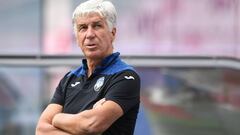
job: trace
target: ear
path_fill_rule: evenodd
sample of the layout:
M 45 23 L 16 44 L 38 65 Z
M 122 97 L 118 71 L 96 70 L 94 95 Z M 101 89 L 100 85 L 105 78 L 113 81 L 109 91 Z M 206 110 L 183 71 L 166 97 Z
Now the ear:
M 113 28 L 111 34 L 112 32 L 112 37 L 113 37 L 112 41 L 114 41 L 116 36 L 116 28 L 115 27 Z

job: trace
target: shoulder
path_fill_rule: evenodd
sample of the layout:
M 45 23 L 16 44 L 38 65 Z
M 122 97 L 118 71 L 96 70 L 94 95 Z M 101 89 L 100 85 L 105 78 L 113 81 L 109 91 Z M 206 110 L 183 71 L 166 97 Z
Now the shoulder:
M 131 66 L 126 63 L 119 58 L 106 68 L 103 72 L 103 74 L 110 75 L 125 73 L 131 72 L 136 73 L 135 69 Z
M 121 78 L 127 80 L 131 80 L 140 81 L 140 78 L 137 72 L 133 69 L 128 69 L 124 70 L 115 74 L 115 75 L 112 77 L 116 79 L 117 78 Z
M 84 68 L 82 67 L 84 66 L 80 66 L 70 71 L 67 75 L 67 77 L 72 76 L 77 76 L 78 77 L 82 75 L 85 75 L 85 71 L 86 72 Z
M 82 67 L 78 67 L 76 68 L 72 70 L 71 70 L 64 75 L 61 80 L 59 84 L 62 88 L 66 87 L 68 84 L 70 82 L 81 75 L 82 73 L 83 75 L 83 71 Z

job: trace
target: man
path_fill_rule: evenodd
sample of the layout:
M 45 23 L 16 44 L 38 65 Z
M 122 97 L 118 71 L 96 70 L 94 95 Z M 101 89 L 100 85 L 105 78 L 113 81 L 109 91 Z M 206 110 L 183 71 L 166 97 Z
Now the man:
M 108 1 L 98 0 L 89 0 L 79 5 L 75 10 L 73 14 L 73 22 L 76 39 L 79 46 L 83 52 L 86 59 L 83 59 L 81 66 L 65 75 L 60 82 L 49 105 L 47 107 L 42 114 L 37 125 L 36 131 L 36 135 L 96 135 L 100 134 L 105 135 L 133 135 L 136 120 L 140 101 L 139 97 L 140 89 L 140 80 L 133 68 L 121 61 L 118 52 L 113 53 L 113 44 L 116 34 L 116 10 L 112 3 Z

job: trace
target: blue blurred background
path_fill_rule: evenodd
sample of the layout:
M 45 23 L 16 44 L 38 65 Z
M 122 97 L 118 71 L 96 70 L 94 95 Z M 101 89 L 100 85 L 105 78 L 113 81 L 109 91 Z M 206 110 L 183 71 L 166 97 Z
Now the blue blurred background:
M 111 0 L 116 6 L 118 13 L 117 38 L 114 44 L 115 51 L 119 51 L 125 60 L 135 66 L 142 79 L 141 98 L 141 106 L 134 135 L 240 135 L 240 129 L 240 87 L 240 0 L 132 0 Z M 34 135 L 36 123 L 41 113 L 49 102 L 61 77 L 68 71 L 81 63 L 82 53 L 76 44 L 72 28 L 71 19 L 73 10 L 82 0 L 9 0 L 0 2 L 0 96 L 0 135 Z

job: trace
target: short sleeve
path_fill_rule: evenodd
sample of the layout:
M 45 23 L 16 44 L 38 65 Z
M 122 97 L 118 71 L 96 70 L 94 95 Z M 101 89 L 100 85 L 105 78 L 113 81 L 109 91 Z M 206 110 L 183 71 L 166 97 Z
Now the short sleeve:
M 131 70 L 127 70 L 118 74 L 114 77 L 113 77 L 111 82 L 108 88 L 105 96 L 106 100 L 110 100 L 113 101 L 119 105 L 120 105 L 124 112 L 125 113 L 135 106 L 139 104 L 140 102 L 140 79 L 136 72 Z
M 50 103 L 54 103 L 57 104 L 62 105 L 64 104 L 65 90 L 68 80 L 69 77 L 67 76 L 68 72 L 61 80 L 58 85 L 50 102 Z

